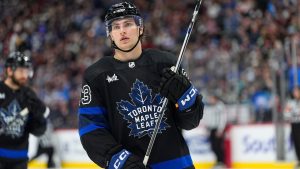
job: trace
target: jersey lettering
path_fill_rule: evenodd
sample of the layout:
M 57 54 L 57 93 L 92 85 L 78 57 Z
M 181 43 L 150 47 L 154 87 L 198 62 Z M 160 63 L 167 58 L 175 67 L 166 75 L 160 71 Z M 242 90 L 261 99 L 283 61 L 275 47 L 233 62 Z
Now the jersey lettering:
M 13 100 L 8 106 L 6 110 L 6 108 L 1 108 L 0 111 L 0 125 L 1 123 L 0 132 L 0 136 L 2 135 L 6 135 L 11 137 L 12 138 L 18 138 L 22 137 L 24 132 L 26 123 L 28 118 L 28 110 L 29 109 L 25 108 L 22 110 L 21 111 L 21 107 L 18 101 L 17 100 Z
M 162 97 L 158 94 L 153 93 L 151 89 L 145 84 L 137 78 L 131 89 L 131 93 L 129 93 L 130 97 L 132 98 L 131 102 L 126 100 L 122 100 L 119 102 L 117 102 L 117 108 L 119 112 L 128 123 L 129 123 L 127 127 L 131 129 L 129 136 L 132 136 L 140 138 L 147 135 L 151 138 L 157 120 L 159 116 L 159 114 L 162 110 Z M 160 134 L 164 130 L 165 130 L 170 126 L 166 122 L 167 119 L 164 117 L 161 122 L 159 129 Z

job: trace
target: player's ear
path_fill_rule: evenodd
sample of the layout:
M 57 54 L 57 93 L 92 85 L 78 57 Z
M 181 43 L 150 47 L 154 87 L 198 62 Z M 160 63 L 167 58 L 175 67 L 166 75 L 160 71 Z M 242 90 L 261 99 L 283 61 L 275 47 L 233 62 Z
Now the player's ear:
M 6 70 L 6 75 L 8 76 L 12 76 L 13 72 L 12 68 L 11 67 L 7 67 Z
M 143 35 L 144 31 L 144 27 L 140 27 L 139 32 L 140 35 Z

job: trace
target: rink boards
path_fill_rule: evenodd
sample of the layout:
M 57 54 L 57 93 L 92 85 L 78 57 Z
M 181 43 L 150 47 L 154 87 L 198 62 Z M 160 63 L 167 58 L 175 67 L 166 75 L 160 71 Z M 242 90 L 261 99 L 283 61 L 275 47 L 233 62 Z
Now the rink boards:
M 285 160 L 281 162 L 276 160 L 276 146 L 275 129 L 275 125 L 271 124 L 254 124 L 252 125 L 238 125 L 228 126 L 226 130 L 224 145 L 225 149 L 225 161 L 228 168 L 241 169 L 252 169 L 265 168 L 280 169 L 293 169 L 295 161 L 295 156 L 294 147 L 291 141 L 290 134 L 290 125 L 284 125 L 285 155 Z M 203 126 L 199 126 L 199 127 L 195 129 L 190 131 L 184 132 L 185 139 L 186 139 L 189 145 L 193 160 L 196 164 L 197 168 L 210 168 L 209 164 L 213 164 L 215 160 L 214 156 L 210 149 L 210 145 L 208 138 L 209 133 Z
M 290 129 L 289 125 L 285 125 L 285 152 L 286 160 L 283 162 L 276 162 L 276 150 L 275 127 L 273 124 L 264 124 L 260 125 L 239 125 L 228 127 L 226 133 L 225 150 L 227 167 L 238 168 L 252 168 L 250 169 L 266 168 L 289 169 L 293 168 L 295 157 L 293 144 L 291 143 L 290 136 Z M 91 162 L 81 145 L 77 130 L 59 130 L 55 132 L 56 152 L 55 161 L 62 164 L 62 168 L 98 168 L 95 164 Z M 189 146 L 195 166 L 202 169 L 211 168 L 216 160 L 210 149 L 210 144 L 208 140 L 208 131 L 201 125 L 195 129 L 188 131 L 184 131 L 184 136 Z M 45 166 L 46 156 L 42 156 L 28 165 L 31 168 L 42 168 Z M 32 156 L 36 150 L 36 138 L 31 137 L 29 156 Z

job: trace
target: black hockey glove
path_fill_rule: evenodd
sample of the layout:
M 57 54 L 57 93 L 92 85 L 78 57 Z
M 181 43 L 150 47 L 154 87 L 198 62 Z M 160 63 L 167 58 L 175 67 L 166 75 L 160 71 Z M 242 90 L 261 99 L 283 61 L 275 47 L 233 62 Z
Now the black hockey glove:
M 168 68 L 164 68 L 166 69 L 163 69 L 162 76 L 159 89 L 161 95 L 165 97 L 172 102 L 172 103 L 177 104 L 179 110 L 182 111 L 187 109 L 191 107 L 195 102 L 198 92 L 193 86 L 190 82 L 186 76 L 174 72 L 170 69 Z
M 127 160 L 124 166 L 124 169 L 152 169 L 148 166 L 145 167 L 141 159 L 135 155 L 131 155 Z
M 143 164 L 141 159 L 137 156 L 124 149 L 112 156 L 108 166 L 107 169 L 152 169 L 149 167 L 145 167 Z
M 28 91 L 27 93 L 26 91 L 26 98 L 27 96 L 26 103 L 28 105 L 26 105 L 29 111 L 30 112 L 31 112 L 34 118 L 39 119 L 44 119 L 48 117 L 49 111 L 43 102 L 38 98 L 37 97 L 34 93 Z

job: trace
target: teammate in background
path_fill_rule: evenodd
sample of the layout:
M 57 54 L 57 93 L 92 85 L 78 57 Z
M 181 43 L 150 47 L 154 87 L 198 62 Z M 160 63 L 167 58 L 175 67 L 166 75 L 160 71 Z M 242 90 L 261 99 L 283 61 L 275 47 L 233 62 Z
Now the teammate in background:
M 0 169 L 27 169 L 27 165 L 28 159 L 27 155 L 28 151 L 28 145 L 29 133 L 39 136 L 45 132 L 46 128 L 46 119 L 49 114 L 49 110 L 43 103 L 27 85 L 28 80 L 32 75 L 32 63 L 30 57 L 19 52 L 13 52 L 8 57 L 5 64 L 5 74 L 6 76 L 4 80 L 0 82 Z
M 47 155 L 47 168 L 55 168 L 54 155 L 55 149 L 54 140 L 53 127 L 50 121 L 49 119 L 47 123 L 47 128 L 45 133 L 42 136 L 38 137 L 38 145 L 36 154 L 29 160 L 31 161 L 37 158 L 41 155 L 43 154 Z
M 300 87 L 295 87 L 292 92 L 292 96 L 286 103 L 286 105 L 284 111 L 284 115 L 285 119 L 291 122 L 291 137 L 294 144 L 297 160 L 298 160 L 295 168 L 299 169 L 300 167 Z
M 205 114 L 204 119 L 203 117 L 204 124 L 207 128 L 210 134 L 209 135 L 209 140 L 211 145 L 211 149 L 215 155 L 216 159 L 216 163 L 214 167 L 216 169 L 225 167 L 224 164 L 224 132 L 227 122 L 227 116 L 226 107 L 222 100 L 215 94 L 211 96 L 210 96 L 208 101 L 210 106 L 209 105 L 210 112 Z
M 186 77 L 184 72 L 181 68 L 179 73 L 175 73 L 169 69 L 176 64 L 176 58 L 173 54 L 153 49 L 142 49 L 141 40 L 144 32 L 143 21 L 138 10 L 133 4 L 126 2 L 122 2 L 111 6 L 105 17 L 107 35 L 111 40 L 114 53 L 113 57 L 104 57 L 88 68 L 85 73 L 83 80 L 79 110 L 79 132 L 82 144 L 90 158 L 98 165 L 103 168 L 134 169 L 150 168 L 155 169 L 193 169 L 194 167 L 187 145 L 181 133 L 181 129 L 192 129 L 198 126 L 203 114 L 203 108 L 202 97 Z M 162 100 L 163 96 L 168 98 L 169 102 L 151 153 L 147 168 L 142 164 L 159 112 L 162 108 Z

